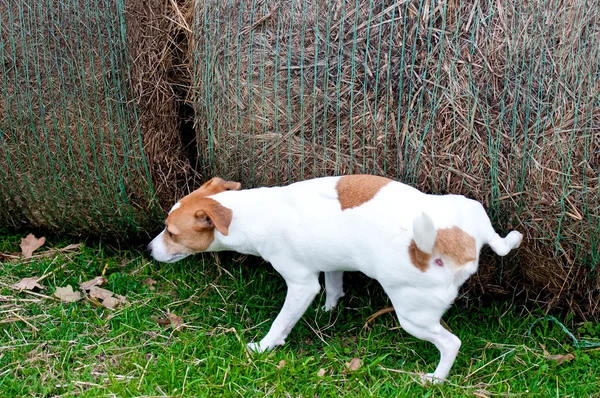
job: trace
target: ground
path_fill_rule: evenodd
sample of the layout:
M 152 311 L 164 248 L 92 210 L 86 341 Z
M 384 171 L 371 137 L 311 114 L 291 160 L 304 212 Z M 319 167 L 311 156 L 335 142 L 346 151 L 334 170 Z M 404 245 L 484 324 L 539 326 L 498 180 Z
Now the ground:
M 401 330 L 393 313 L 379 316 L 368 328 L 364 323 L 370 315 L 389 304 L 379 284 L 357 274 L 347 276 L 347 295 L 331 314 L 321 311 L 325 295 L 320 295 L 290 335 L 285 345 L 265 354 L 247 353 L 244 343 L 262 338 L 278 311 L 285 295 L 284 281 L 265 263 L 246 261 L 238 255 L 198 255 L 174 264 L 159 264 L 150 260 L 140 247 L 114 247 L 102 242 L 87 242 L 71 251 L 57 250 L 77 240 L 51 239 L 28 260 L 4 258 L 0 267 L 0 388 L 3 396 L 243 396 L 311 397 L 390 396 L 565 396 L 578 397 L 600 395 L 600 347 L 579 348 L 564 330 L 572 332 L 577 340 L 600 344 L 600 325 L 563 316 L 553 321 L 540 310 L 502 302 L 483 305 L 472 298 L 460 297 L 444 318 L 446 325 L 464 342 L 446 385 L 422 385 L 420 375 L 434 370 L 439 358 L 435 346 L 412 337 Z M 85 297 L 77 302 L 63 303 L 51 298 L 56 288 L 71 285 L 77 292 L 80 283 L 101 275 L 108 279 L 102 287 L 125 297 L 126 303 L 112 311 Z M 23 278 L 44 275 L 43 290 L 20 292 L 9 287 Z M 1 233 L 0 253 L 18 253 L 22 235 Z

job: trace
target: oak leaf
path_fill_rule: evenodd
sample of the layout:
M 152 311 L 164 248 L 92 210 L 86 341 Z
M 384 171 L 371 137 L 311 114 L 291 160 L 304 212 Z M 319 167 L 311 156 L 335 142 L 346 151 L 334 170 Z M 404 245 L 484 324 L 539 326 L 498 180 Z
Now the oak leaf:
M 77 291 L 75 292 L 70 284 L 65 287 L 57 287 L 53 295 L 56 299 L 57 298 L 63 302 L 75 302 L 81 299 L 81 293 Z
M 84 282 L 80 284 L 80 289 L 85 290 L 90 290 L 92 287 L 101 285 L 107 281 L 107 279 L 101 276 L 97 276 L 91 280 Z
M 24 278 L 20 281 L 10 286 L 11 288 L 21 290 L 19 291 L 26 290 L 33 290 L 34 288 L 43 289 L 44 289 L 44 287 L 38 283 L 39 278 L 37 277 L 32 277 L 28 278 Z
M 149 290 L 155 290 L 155 289 L 154 285 L 158 282 L 157 281 L 152 279 L 148 277 L 142 283 L 143 285 L 147 285 Z
M 22 251 L 23 257 L 26 259 L 31 258 L 34 251 L 43 246 L 46 240 L 45 237 L 37 238 L 32 234 L 28 234 L 25 238 L 23 238 L 20 244 L 20 247 Z
M 89 291 L 90 298 L 91 297 L 93 297 L 99 299 L 104 300 L 113 296 L 113 292 L 96 286 L 92 286 Z
M 345 364 L 347 370 L 351 372 L 354 371 L 358 370 L 362 365 L 362 363 L 361 359 L 357 358 L 352 358 L 349 362 Z

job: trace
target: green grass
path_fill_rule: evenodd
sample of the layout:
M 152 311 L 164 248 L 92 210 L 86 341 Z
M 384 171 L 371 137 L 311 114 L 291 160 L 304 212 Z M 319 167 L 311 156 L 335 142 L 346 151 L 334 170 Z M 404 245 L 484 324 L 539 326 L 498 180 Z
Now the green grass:
M 269 353 L 247 354 L 243 343 L 262 338 L 280 308 L 286 291 L 282 279 L 265 264 L 247 261 L 229 253 L 217 259 L 202 254 L 175 264 L 158 264 L 136 249 L 113 249 L 101 243 L 89 243 L 74 254 L 58 254 L 28 262 L 4 261 L 0 266 L 0 396 L 110 396 L 275 396 L 279 397 L 400 396 L 598 396 L 600 392 L 600 349 L 575 349 L 571 340 L 556 323 L 538 319 L 544 315 L 539 311 L 529 313 L 503 302 L 482 308 L 460 299 L 443 319 L 464 343 L 446 385 L 421 385 L 418 374 L 433 371 L 439 358 L 435 346 L 418 340 L 401 331 L 393 314 L 381 315 L 369 329 L 362 328 L 368 316 L 389 304 L 378 284 L 354 273 L 346 277 L 346 296 L 331 314 L 319 310 L 325 299 L 321 294 L 289 336 L 285 345 Z M 103 273 L 109 279 L 104 287 L 127 297 L 128 304 L 114 311 L 96 307 L 86 300 L 66 305 L 38 295 L 17 292 L 7 287 L 21 278 L 51 273 L 42 283 L 46 288 L 39 293 L 49 297 L 56 287 L 71 284 L 76 290 L 80 283 Z M 574 323 L 569 317 L 560 319 L 578 338 L 599 342 L 600 326 L 592 323 Z M 169 312 L 184 318 L 184 329 L 178 330 L 156 323 Z M 0 252 L 18 252 L 19 235 L 0 236 Z M 542 345 L 552 354 L 574 353 L 575 359 L 561 364 L 544 356 Z M 352 372 L 346 371 L 345 363 L 360 357 L 363 366 Z M 158 281 L 153 291 L 143 282 L 147 277 Z M 317 375 L 322 368 L 326 375 Z

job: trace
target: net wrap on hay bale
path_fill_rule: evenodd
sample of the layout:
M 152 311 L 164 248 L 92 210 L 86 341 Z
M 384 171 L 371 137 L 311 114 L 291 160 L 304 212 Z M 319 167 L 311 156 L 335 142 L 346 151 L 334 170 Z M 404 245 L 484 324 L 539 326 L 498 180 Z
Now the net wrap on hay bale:
M 199 150 L 208 171 L 225 178 L 239 179 L 246 187 L 284 183 L 318 176 L 357 173 L 382 174 L 413 185 L 429 193 L 460 193 L 480 201 L 488 208 L 493 223 L 500 232 L 516 229 L 526 232 L 526 242 L 519 252 L 518 263 L 489 258 L 470 287 L 507 294 L 524 289 L 551 305 L 578 303 L 584 312 L 597 312 L 600 304 L 598 275 L 600 224 L 600 197 L 598 181 L 600 157 L 600 4 L 596 1 L 356 1 L 202 1 L 196 3 L 194 29 L 194 99 Z
M 186 169 L 177 158 L 179 148 L 176 113 L 168 92 L 168 85 L 162 81 L 164 66 L 158 58 L 163 55 L 158 29 L 160 18 L 152 13 L 161 10 L 162 2 L 130 2 L 99 0 L 73 1 L 42 0 L 33 2 L 0 1 L 0 83 L 3 87 L 0 99 L 0 220 L 4 225 L 38 227 L 59 232 L 99 235 L 132 236 L 155 228 L 162 213 L 157 196 L 167 192 L 169 200 L 182 191 L 171 189 L 175 180 L 159 180 L 157 175 L 168 175 L 165 170 Z

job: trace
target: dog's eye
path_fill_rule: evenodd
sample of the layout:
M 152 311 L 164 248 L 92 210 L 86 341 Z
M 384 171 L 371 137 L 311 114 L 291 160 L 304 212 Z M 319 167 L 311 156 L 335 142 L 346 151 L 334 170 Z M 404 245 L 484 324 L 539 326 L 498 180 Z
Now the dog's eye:
M 166 231 L 171 239 L 172 237 L 173 239 L 173 235 L 174 236 L 172 232 L 170 232 L 167 228 Z

